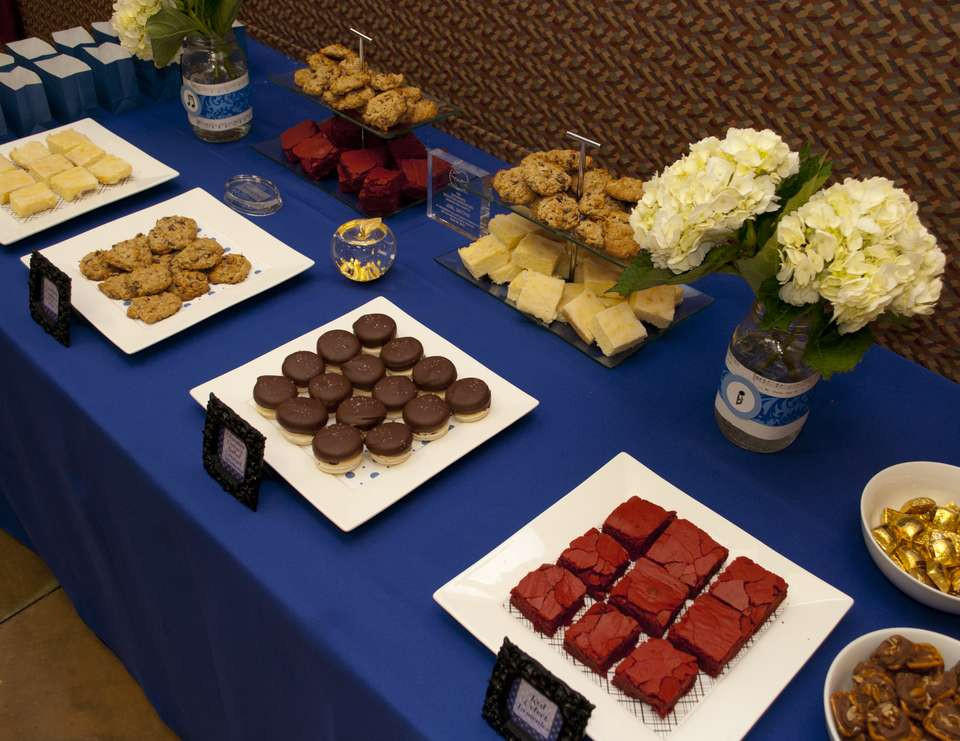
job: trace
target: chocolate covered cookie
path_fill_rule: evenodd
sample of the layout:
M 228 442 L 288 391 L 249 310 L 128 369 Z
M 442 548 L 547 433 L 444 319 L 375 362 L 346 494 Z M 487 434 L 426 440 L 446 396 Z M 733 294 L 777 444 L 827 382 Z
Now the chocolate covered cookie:
M 317 352 L 323 359 L 329 372 L 341 373 L 341 365 L 361 352 L 361 346 L 359 341 L 353 333 L 338 329 L 325 332 L 317 339 Z
M 282 403 L 297 396 L 297 388 L 293 381 L 284 376 L 270 375 L 264 375 L 258 377 L 253 390 L 253 398 L 258 412 L 263 416 L 269 419 L 275 418 L 277 407 Z
M 363 441 L 359 432 L 353 427 L 343 424 L 334 424 L 318 431 L 313 438 L 312 449 L 318 466 L 322 471 L 333 474 L 341 474 L 346 473 L 358 467 L 362 462 Z
M 351 397 L 353 391 L 352 384 L 342 374 L 326 372 L 311 378 L 308 385 L 309 396 L 323 401 L 329 411 L 335 411 L 342 401 Z
M 429 441 L 438 439 L 447 433 L 450 414 L 450 408 L 444 400 L 435 394 L 425 394 L 412 400 L 405 405 L 403 411 L 403 420 L 411 429 L 415 438 L 419 440 Z
M 386 422 L 370 430 L 366 435 L 365 440 L 366 446 L 373 460 L 384 465 L 397 465 L 407 460 L 412 452 L 413 433 L 407 424 L 395 422 Z
M 281 370 L 282 374 L 293 381 L 299 390 L 306 389 L 313 378 L 324 372 L 324 363 L 318 354 L 308 351 L 297 351 L 287 356 L 283 362 Z
M 491 403 L 491 394 L 488 385 L 480 379 L 474 378 L 465 378 L 454 381 L 447 389 L 444 397 L 457 419 L 463 422 L 471 422 L 478 421 L 488 415 Z

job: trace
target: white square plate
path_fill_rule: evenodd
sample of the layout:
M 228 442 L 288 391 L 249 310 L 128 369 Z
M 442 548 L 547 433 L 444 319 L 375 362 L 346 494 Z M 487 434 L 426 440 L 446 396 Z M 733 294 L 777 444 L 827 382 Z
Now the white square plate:
M 426 481 L 534 409 L 539 402 L 490 370 L 383 297 L 377 297 L 364 305 L 273 350 L 246 364 L 191 390 L 190 395 L 205 408 L 211 392 L 266 436 L 265 461 L 314 506 L 342 530 L 350 531 L 378 514 Z M 355 320 L 366 313 L 383 313 L 393 318 L 397 325 L 397 336 L 413 336 L 422 342 L 425 355 L 442 355 L 454 363 L 460 378 L 475 377 L 484 380 L 490 388 L 492 401 L 489 414 L 478 422 L 462 423 L 451 418 L 451 429 L 441 438 L 428 443 L 415 442 L 413 456 L 399 466 L 387 467 L 374 463 L 365 452 L 361 468 L 344 475 L 331 475 L 318 470 L 310 447 L 298 447 L 284 438 L 275 420 L 266 419 L 256 411 L 251 393 L 259 375 L 279 375 L 283 359 L 295 350 L 315 350 L 317 338 L 327 330 L 340 329 L 350 331 Z
M 94 209 L 148 189 L 177 177 L 178 172 L 150 156 L 90 118 L 86 118 L 72 123 L 13 141 L 0 147 L 0 153 L 8 158 L 12 150 L 29 141 L 38 141 L 45 144 L 47 136 L 62 130 L 71 129 L 87 136 L 91 141 L 109 154 L 115 155 L 129 162 L 133 169 L 131 176 L 122 182 L 111 186 L 101 185 L 97 190 L 84 195 L 72 202 L 60 200 L 55 208 L 24 218 L 17 217 L 6 204 L 0 207 L 0 244 L 8 245 Z
M 132 354 L 163 340 L 229 307 L 279 284 L 310 268 L 314 262 L 280 241 L 200 188 L 196 188 L 166 201 L 108 223 L 41 251 L 40 252 L 72 279 L 72 303 L 74 308 L 123 351 Z M 212 285 L 209 294 L 185 302 L 179 312 L 168 318 L 151 325 L 126 317 L 127 302 L 109 299 L 99 290 L 97 282 L 87 279 L 80 273 L 79 263 L 84 254 L 97 249 L 108 249 L 113 244 L 150 230 L 159 218 L 171 215 L 189 216 L 197 221 L 201 235 L 214 237 L 227 249 L 242 253 L 253 264 L 247 280 L 235 285 Z M 21 259 L 29 267 L 28 255 Z
M 852 599 L 782 556 L 652 472 L 625 452 L 619 454 L 591 477 L 499 546 L 438 590 L 433 598 L 491 651 L 497 652 L 505 636 L 596 706 L 586 730 L 595 741 L 622 739 L 730 739 L 743 737 L 854 603 Z M 731 552 L 727 563 L 743 555 L 784 578 L 789 585 L 788 598 L 715 681 L 701 671 L 692 690 L 663 721 L 648 706 L 632 699 L 565 653 L 562 648 L 563 629 L 550 639 L 537 633 L 509 603 L 509 591 L 530 571 L 544 563 L 554 563 L 569 542 L 593 526 L 598 527 L 616 506 L 635 494 L 691 520 Z

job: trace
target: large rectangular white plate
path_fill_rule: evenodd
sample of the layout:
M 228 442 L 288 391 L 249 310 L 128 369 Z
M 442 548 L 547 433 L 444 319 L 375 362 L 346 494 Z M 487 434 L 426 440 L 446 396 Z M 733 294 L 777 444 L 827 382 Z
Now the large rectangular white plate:
M 378 514 L 444 469 L 533 410 L 539 402 L 492 371 L 383 297 L 377 297 L 362 306 L 279 347 L 242 366 L 190 390 L 190 396 L 205 408 L 211 392 L 266 436 L 265 461 L 315 507 L 343 531 L 350 531 Z M 373 463 L 365 453 L 362 467 L 344 476 L 328 474 L 318 470 L 310 447 L 299 447 L 285 439 L 275 421 L 267 420 L 257 412 L 252 400 L 252 391 L 258 375 L 279 375 L 283 359 L 295 350 L 315 350 L 317 338 L 327 330 L 340 329 L 350 331 L 355 320 L 366 313 L 383 313 L 393 318 L 397 325 L 397 336 L 413 336 L 422 342 L 425 355 L 442 355 L 454 363 L 461 378 L 474 377 L 484 380 L 490 388 L 492 401 L 489 414 L 478 422 L 460 423 L 451 418 L 452 428 L 441 438 L 425 444 L 416 442 L 412 457 L 398 466 L 386 467 Z
M 199 187 L 173 198 L 103 225 L 40 251 L 72 279 L 72 303 L 73 307 L 125 353 L 132 354 L 163 340 L 225 309 L 281 283 L 310 268 L 315 262 L 274 237 Z M 169 214 L 195 218 L 202 235 L 214 237 L 227 249 L 241 253 L 250 260 L 252 267 L 247 280 L 235 285 L 211 285 L 211 293 L 186 302 L 175 315 L 151 325 L 126 317 L 126 302 L 109 299 L 99 290 L 97 282 L 85 278 L 79 271 L 79 261 L 88 252 L 98 249 L 108 249 L 115 243 L 149 231 L 158 219 Z M 28 255 L 21 259 L 29 267 Z
M 98 189 L 71 202 L 61 200 L 55 208 L 26 218 L 21 218 L 13 214 L 8 205 L 0 206 L 0 244 L 8 245 L 94 209 L 148 189 L 177 177 L 179 173 L 118 136 L 92 119 L 88 118 L 13 141 L 0 147 L 0 153 L 8 158 L 13 149 L 27 142 L 35 140 L 45 144 L 47 135 L 69 128 L 87 136 L 92 142 L 110 154 L 118 156 L 130 163 L 133 169 L 132 175 L 122 182 L 111 186 L 101 185 Z
M 854 600 L 793 563 L 649 470 L 626 453 L 620 453 L 592 476 L 487 555 L 437 590 L 433 598 L 491 651 L 497 652 L 505 636 L 596 706 L 586 730 L 594 741 L 668 738 L 681 740 L 742 738 L 852 606 Z M 700 672 L 695 686 L 672 714 L 662 721 L 649 707 L 628 697 L 562 651 L 562 630 L 550 640 L 539 634 L 509 605 L 509 592 L 523 576 L 543 563 L 553 563 L 570 542 L 592 526 L 598 527 L 616 506 L 635 494 L 690 520 L 731 551 L 728 562 L 743 555 L 783 577 L 789 585 L 788 598 L 716 681 Z

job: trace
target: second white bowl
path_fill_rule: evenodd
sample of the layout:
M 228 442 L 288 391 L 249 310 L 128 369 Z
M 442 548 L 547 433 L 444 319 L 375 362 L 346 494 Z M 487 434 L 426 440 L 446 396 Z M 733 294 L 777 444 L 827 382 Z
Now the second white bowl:
M 945 661 L 946 668 L 952 668 L 960 659 L 960 641 L 936 632 L 913 628 L 900 627 L 878 630 L 864 635 L 856 639 L 840 651 L 828 669 L 823 690 L 823 704 L 828 732 L 833 741 L 845 741 L 836 730 L 830 707 L 830 696 L 835 692 L 853 688 L 852 673 L 858 663 L 867 659 L 885 639 L 895 634 L 899 634 L 916 643 L 930 643 L 938 648 Z

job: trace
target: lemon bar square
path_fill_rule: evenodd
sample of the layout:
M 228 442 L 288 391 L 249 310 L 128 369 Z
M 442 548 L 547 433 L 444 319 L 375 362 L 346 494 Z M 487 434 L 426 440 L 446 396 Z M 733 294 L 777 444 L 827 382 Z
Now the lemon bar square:
M 17 169 L 16 165 L 3 155 L 0 155 L 0 173 L 2 173 Z
M 72 201 L 85 192 L 96 190 L 98 186 L 97 178 L 84 168 L 80 167 L 73 167 L 53 176 L 49 181 L 50 188 L 65 200 Z
M 32 163 L 29 169 L 30 173 L 36 180 L 46 182 L 54 175 L 65 170 L 69 169 L 74 166 L 63 154 L 51 154 Z
M 10 193 L 16 190 L 33 184 L 36 182 L 34 177 L 24 170 L 14 169 L 14 170 L 0 174 L 0 203 L 8 203 Z
M 19 189 L 10 194 L 10 207 L 16 215 L 23 218 L 53 208 L 58 202 L 57 195 L 43 182 L 36 183 Z
M 563 293 L 564 283 L 561 279 L 535 272 L 531 272 L 525 281 L 516 304 L 518 309 L 537 318 L 546 323 L 551 323 L 556 319 L 557 309 Z
M 64 154 L 75 147 L 85 143 L 90 143 L 89 138 L 84 135 L 79 133 L 72 129 L 68 129 L 57 132 L 48 135 L 46 141 L 49 148 L 52 152 Z
M 119 157 L 112 155 L 106 155 L 88 167 L 89 170 L 96 178 L 100 182 L 107 185 L 113 185 L 128 177 L 132 174 L 132 166 L 126 161 Z
M 628 302 L 621 302 L 594 315 L 591 321 L 590 330 L 602 352 L 608 357 L 628 349 L 643 342 L 647 335 L 645 328 L 635 315 Z
M 21 167 L 28 168 L 33 162 L 51 154 L 50 150 L 39 141 L 30 141 L 12 150 L 10 156 L 11 160 Z
M 105 156 L 104 150 L 92 143 L 88 142 L 79 145 L 67 151 L 65 157 L 75 165 L 87 168 Z

